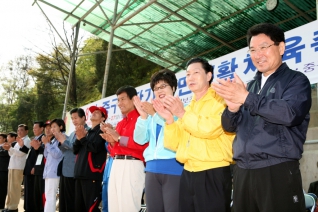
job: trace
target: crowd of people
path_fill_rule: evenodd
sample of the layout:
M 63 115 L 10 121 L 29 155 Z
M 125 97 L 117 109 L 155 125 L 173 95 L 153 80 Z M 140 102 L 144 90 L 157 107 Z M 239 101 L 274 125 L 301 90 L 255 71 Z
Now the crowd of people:
M 273 24 L 263 23 L 251 27 L 247 33 L 248 52 L 257 71 L 254 79 L 246 85 L 236 73 L 232 79 L 217 79 L 212 83 L 214 76 L 212 65 L 202 58 L 193 58 L 186 64 L 186 84 L 193 94 L 191 102 L 185 106 L 178 96 L 174 95 L 177 89 L 177 79 L 174 72 L 164 69 L 153 74 L 150 80 L 150 85 L 155 97 L 151 103 L 141 101 L 135 88 L 131 86 L 120 87 L 117 91 L 118 105 L 123 117 L 115 127 L 107 122 L 108 113 L 104 107 L 89 106 L 91 126 L 87 126 L 85 112 L 80 108 L 73 108 L 70 113 L 75 129 L 68 137 L 65 133 L 66 129 L 64 121 L 60 119 L 44 122 L 34 122 L 32 141 L 28 136 L 28 125 L 18 124 L 17 133 L 0 134 L 0 207 L 3 212 L 18 211 L 22 181 L 24 186 L 24 211 L 29 212 L 56 212 L 56 194 L 59 187 L 59 212 L 87 212 L 100 211 L 99 206 L 102 200 L 102 212 L 138 212 L 141 208 L 141 202 L 145 193 L 147 212 L 228 212 L 232 210 L 236 212 L 259 212 L 304 211 L 305 207 L 299 161 L 301 157 L 308 127 L 311 102 L 311 89 L 309 81 L 305 75 L 300 72 L 291 70 L 282 60 L 285 49 L 285 39 L 283 30 Z M 229 166 L 235 164 L 233 174 Z

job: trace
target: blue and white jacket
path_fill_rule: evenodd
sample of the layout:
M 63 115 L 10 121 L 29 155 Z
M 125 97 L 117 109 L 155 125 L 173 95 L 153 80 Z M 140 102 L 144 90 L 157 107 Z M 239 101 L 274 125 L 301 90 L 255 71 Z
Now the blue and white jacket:
M 164 147 L 163 141 L 165 122 L 163 118 L 156 113 L 152 116 L 148 116 L 146 120 L 139 117 L 137 120 L 134 132 L 134 138 L 135 142 L 141 145 L 145 144 L 145 143 L 149 142 L 149 146 L 145 149 L 143 155 L 145 159 L 146 163 L 146 171 L 150 172 L 167 174 L 180 175 L 183 169 L 182 165 L 176 161 L 175 156 L 176 158 L 176 153 L 173 151 Z M 157 124 L 162 125 L 160 132 L 158 136 L 158 140 L 156 140 L 156 136 Z
M 44 156 L 46 159 L 46 161 L 43 174 L 43 179 L 50 178 L 59 178 L 58 174 L 57 176 L 57 171 L 59 163 L 60 163 L 63 158 L 63 153 L 59 148 L 58 146 L 59 144 L 58 140 L 54 138 L 50 143 L 49 141 L 46 145 L 45 143 Z

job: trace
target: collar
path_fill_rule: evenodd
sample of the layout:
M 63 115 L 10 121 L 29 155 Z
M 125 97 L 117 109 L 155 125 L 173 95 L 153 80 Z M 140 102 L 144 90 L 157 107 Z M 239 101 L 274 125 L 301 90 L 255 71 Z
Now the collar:
M 35 140 L 37 140 L 43 136 L 44 134 L 43 133 L 39 135 L 34 137 Z
M 133 110 L 126 115 L 123 115 L 123 119 L 126 119 L 124 118 L 129 119 L 130 119 L 134 117 L 139 117 L 140 116 L 137 110 L 135 109 Z
M 286 62 L 282 63 L 274 73 L 272 73 L 269 77 L 278 75 L 280 73 L 286 68 L 288 68 L 287 64 L 285 63 Z M 255 75 L 254 79 L 260 81 L 262 77 L 262 72 L 258 71 Z
M 195 95 L 194 93 L 191 101 L 193 102 L 206 101 L 211 99 L 215 97 L 216 95 L 216 93 L 214 89 L 210 87 L 209 87 L 207 91 L 202 97 L 202 98 L 197 101 L 195 99 Z
M 85 130 L 86 129 L 88 128 L 87 132 L 88 131 L 96 131 L 100 130 L 100 124 L 97 124 L 95 127 L 91 128 L 90 129 L 86 124 L 87 128 L 84 126 Z

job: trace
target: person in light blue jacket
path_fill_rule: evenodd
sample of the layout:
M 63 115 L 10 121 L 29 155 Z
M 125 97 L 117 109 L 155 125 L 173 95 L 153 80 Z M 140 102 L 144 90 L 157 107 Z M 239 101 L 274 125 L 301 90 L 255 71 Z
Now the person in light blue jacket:
M 59 184 L 59 180 L 60 178 L 58 174 L 58 168 L 59 164 L 63 158 L 63 154 L 59 147 L 59 141 L 55 138 L 50 141 L 46 136 L 42 136 L 42 141 L 45 145 L 44 154 L 46 161 L 43 173 L 43 178 L 45 181 L 45 196 L 46 200 L 44 208 L 44 212 L 56 212 L 56 194 Z M 50 124 L 53 135 L 62 132 L 64 133 L 66 130 L 64 121 L 61 119 L 54 119 Z
M 175 152 L 165 148 L 163 142 L 165 120 L 155 112 L 151 104 L 147 102 L 142 102 L 136 95 L 133 100 L 136 108 L 140 115 L 137 121 L 134 132 L 134 139 L 138 144 L 142 145 L 149 142 L 149 146 L 145 150 L 143 154 L 146 162 L 146 169 L 145 190 L 147 210 L 153 212 L 173 212 L 178 211 L 180 177 L 183 170 L 183 165 L 176 161 Z M 177 80 L 174 72 L 167 70 L 162 70 L 153 74 L 150 81 L 150 86 L 154 93 L 156 99 L 162 100 L 168 95 L 174 95 L 177 88 Z

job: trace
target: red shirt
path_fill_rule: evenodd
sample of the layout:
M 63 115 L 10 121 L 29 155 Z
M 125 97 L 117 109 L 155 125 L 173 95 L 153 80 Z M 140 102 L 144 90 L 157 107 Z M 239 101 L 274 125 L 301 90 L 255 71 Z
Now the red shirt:
M 132 156 L 141 160 L 144 161 L 143 153 L 146 148 L 148 147 L 148 143 L 141 145 L 137 144 L 134 140 L 133 137 L 135 126 L 136 123 L 139 116 L 139 112 L 135 109 L 127 114 L 126 118 L 125 116 L 120 122 L 119 121 L 116 127 L 116 131 L 118 132 L 121 137 L 129 137 L 128 141 L 127 146 L 123 146 L 119 145 L 119 142 L 116 142 L 113 147 L 109 144 L 108 143 L 108 148 L 112 157 L 116 155 L 127 155 Z

